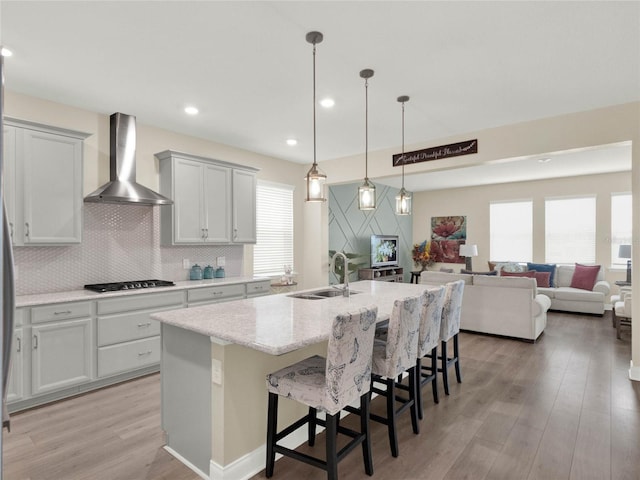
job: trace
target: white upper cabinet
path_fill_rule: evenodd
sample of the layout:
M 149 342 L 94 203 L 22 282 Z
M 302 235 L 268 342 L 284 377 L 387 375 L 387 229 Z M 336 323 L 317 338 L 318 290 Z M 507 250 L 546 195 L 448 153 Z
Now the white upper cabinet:
M 204 244 L 255 243 L 255 207 L 256 169 L 173 151 L 165 151 L 155 155 L 160 161 L 160 189 L 162 194 L 173 199 L 174 205 L 161 207 L 161 231 L 162 243 L 166 245 L 189 244 Z
M 5 199 L 14 245 L 48 245 L 80 243 L 82 238 L 82 213 L 83 199 L 82 184 L 83 141 L 88 135 L 84 133 L 50 127 L 23 121 L 7 119 L 4 130 L 5 186 Z

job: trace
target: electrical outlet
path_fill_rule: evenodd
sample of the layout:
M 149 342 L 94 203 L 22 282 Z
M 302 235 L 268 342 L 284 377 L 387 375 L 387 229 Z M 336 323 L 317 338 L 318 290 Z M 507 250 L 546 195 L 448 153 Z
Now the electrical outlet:
M 183 269 L 189 269 L 191 268 L 191 264 L 189 259 L 183 259 Z
M 216 359 L 212 359 L 211 363 L 211 367 L 212 383 L 219 385 L 222 385 L 222 365 L 221 361 Z
M 224 267 L 225 265 L 226 258 L 224 256 L 221 256 L 217 257 L 217 266 L 220 267 Z

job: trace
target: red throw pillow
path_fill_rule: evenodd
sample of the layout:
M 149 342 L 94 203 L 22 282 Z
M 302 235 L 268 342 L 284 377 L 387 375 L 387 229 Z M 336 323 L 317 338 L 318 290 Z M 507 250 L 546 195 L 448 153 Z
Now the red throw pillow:
M 518 277 L 524 277 L 535 278 L 535 276 L 536 272 L 532 270 L 528 271 L 520 272 L 509 272 L 502 270 L 501 269 L 500 275 L 505 277 L 509 276 Z
M 587 290 L 591 291 L 596 283 L 597 276 L 600 270 L 600 265 L 584 265 L 576 263 L 570 287 Z
M 533 270 L 534 274 L 535 274 L 536 282 L 538 287 L 550 287 L 550 280 L 551 272 L 540 272 Z

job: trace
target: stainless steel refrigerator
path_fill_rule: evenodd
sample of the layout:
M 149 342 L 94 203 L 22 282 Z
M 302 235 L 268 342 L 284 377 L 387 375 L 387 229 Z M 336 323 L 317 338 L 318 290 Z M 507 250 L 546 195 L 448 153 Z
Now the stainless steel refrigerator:
M 0 358 L 2 362 L 2 380 L 0 384 L 0 398 L 2 398 L 2 434 L 5 427 L 10 430 L 10 422 L 6 402 L 8 379 L 11 367 L 11 345 L 13 336 L 15 297 L 13 266 L 13 257 L 5 206 L 4 205 L 4 129 L 3 125 L 4 115 L 4 59 L 0 53 L 0 198 L 2 198 L 2 206 L 0 213 L 2 224 L 0 232 L 0 262 L 2 266 L 2 274 L 0 278 L 0 299 L 2 319 L 2 327 L 0 331 Z M 0 480 L 2 477 L 2 452 L 3 442 L 0 434 Z

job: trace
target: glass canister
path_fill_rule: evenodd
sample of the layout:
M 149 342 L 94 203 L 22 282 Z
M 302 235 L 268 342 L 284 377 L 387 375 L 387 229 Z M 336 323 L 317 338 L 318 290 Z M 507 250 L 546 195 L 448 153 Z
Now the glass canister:
M 225 276 L 225 271 L 223 267 L 218 267 L 215 272 L 215 278 L 224 278 Z
M 203 276 L 202 268 L 197 264 L 195 264 L 191 267 L 190 272 L 190 280 L 202 280 Z
M 211 265 L 207 265 L 204 269 L 203 276 L 204 279 L 210 279 L 214 278 L 214 269 Z

